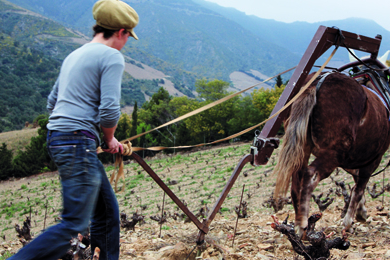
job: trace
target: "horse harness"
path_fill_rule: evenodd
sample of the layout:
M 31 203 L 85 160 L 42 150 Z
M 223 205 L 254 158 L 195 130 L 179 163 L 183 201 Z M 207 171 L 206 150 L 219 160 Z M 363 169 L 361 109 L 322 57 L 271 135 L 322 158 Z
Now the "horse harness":
M 382 101 L 389 112 L 390 110 L 390 91 L 389 82 L 385 78 L 384 73 L 380 71 L 378 72 L 364 66 L 362 68 L 358 67 L 354 67 L 350 72 L 350 76 L 356 80 L 359 84 L 366 87 L 374 92 Z M 327 76 L 338 71 L 330 71 L 318 76 L 319 81 L 316 86 L 316 91 L 318 92 L 321 86 L 327 77 Z

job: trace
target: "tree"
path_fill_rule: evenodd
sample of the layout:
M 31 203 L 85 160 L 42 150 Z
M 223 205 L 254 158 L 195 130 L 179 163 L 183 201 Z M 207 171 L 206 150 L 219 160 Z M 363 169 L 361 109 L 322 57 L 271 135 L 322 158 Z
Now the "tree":
M 276 78 L 276 86 L 279 87 L 283 85 L 283 81 L 281 75 L 278 75 Z
M 180 97 L 175 97 L 171 100 L 169 104 L 174 112 L 174 117 L 176 118 L 187 113 L 192 111 L 200 106 L 199 102 L 193 99 L 191 99 L 186 96 Z M 176 145 L 178 144 L 182 145 L 193 144 L 193 138 L 191 135 L 191 129 L 187 128 L 186 122 L 186 121 L 181 121 L 171 125 L 171 132 L 175 134 L 176 141 Z
M 151 99 L 143 104 L 142 109 L 139 114 L 139 119 L 147 124 L 149 124 L 153 127 L 156 127 L 169 121 L 173 119 L 173 110 L 169 107 L 169 103 L 172 98 L 169 94 L 165 89 L 161 87 L 158 92 L 152 95 Z
M 236 97 L 194 116 L 189 118 L 184 121 L 191 137 L 191 144 L 214 141 L 227 136 L 232 132 L 229 129 L 228 121 L 234 116 L 234 103 L 239 99 Z M 204 106 L 222 98 L 228 95 L 227 89 L 230 83 L 219 80 L 215 80 L 207 82 L 207 80 L 203 79 L 196 82 L 196 89 L 199 95 L 204 100 L 200 102 L 194 100 L 190 101 L 186 101 L 186 105 L 178 108 L 175 112 L 179 115 L 183 115 L 196 109 Z M 183 102 L 186 100 L 181 100 L 179 101 Z
M 46 145 L 46 138 L 48 130 L 46 126 L 47 126 L 48 122 L 48 117 L 47 115 L 39 120 L 38 121 L 38 125 L 40 126 L 37 137 L 32 137 L 29 145 L 27 146 L 25 151 L 19 151 L 13 161 L 15 171 L 14 172 L 14 177 L 23 177 L 33 175 L 42 172 L 45 168 L 53 171 L 57 168 L 54 163 L 51 159 L 47 152 Z
M 162 87 L 160 87 L 158 91 L 154 94 L 152 96 L 150 100 L 150 101 L 144 103 L 143 106 L 144 109 L 149 109 L 156 105 L 158 106 L 159 105 L 162 103 L 169 103 L 169 102 L 172 98 L 169 94 L 169 92 Z
M 254 90 L 252 93 L 252 97 L 254 106 L 257 108 L 260 114 L 260 122 L 266 120 L 270 115 L 285 88 L 285 85 L 281 85 L 281 87 L 264 89 L 265 88 L 262 88 L 258 90 Z
M 202 98 L 207 101 L 215 101 L 220 99 L 224 97 L 228 94 L 227 90 L 229 86 L 229 83 L 221 80 L 217 80 L 209 81 L 209 83 L 206 79 L 196 80 L 195 86 L 200 98 Z
M 142 147 L 147 147 L 156 142 L 156 141 L 153 136 L 152 133 L 148 133 L 148 134 L 141 136 L 139 142 L 139 146 Z M 142 122 L 138 125 L 137 130 L 137 134 L 139 134 L 143 133 L 152 129 L 153 128 L 149 125 L 147 125 L 143 122 Z
M 7 149 L 7 146 L 4 142 L 0 148 L 0 180 L 8 179 L 8 178 L 13 176 L 13 169 L 12 160 L 13 156 L 12 155 L 12 151 Z
M 124 113 L 120 116 L 115 133 L 115 136 L 118 141 L 121 141 L 126 139 L 130 137 L 131 129 L 132 129 L 131 122 L 129 115 L 128 115 Z
M 172 98 L 169 94 L 165 89 L 161 87 L 158 92 L 153 95 L 150 101 L 144 103 L 141 110 L 139 112 L 139 120 L 137 128 L 137 133 L 139 126 L 143 123 L 145 123 L 145 126 L 149 126 L 152 128 L 159 126 L 174 119 L 174 112 L 172 108 L 169 104 Z M 164 129 L 160 129 L 161 132 L 155 131 L 150 134 L 154 137 L 149 139 L 148 143 L 148 145 L 156 145 L 167 146 L 171 145 L 170 141 L 165 138 L 164 135 L 171 135 Z M 140 142 L 139 145 L 143 145 L 143 142 Z M 151 140 L 154 143 L 150 143 Z
M 254 106 L 252 96 L 246 96 L 241 98 L 234 103 L 234 115 L 228 122 L 230 130 L 233 134 L 242 131 L 259 123 L 263 121 L 263 118 L 260 110 Z M 249 132 L 238 137 L 241 140 L 249 140 L 253 139 L 255 129 Z
M 140 137 L 139 144 L 140 147 L 142 147 L 146 148 L 151 146 L 156 143 L 156 139 L 155 141 L 154 136 L 152 133 L 150 133 Z M 137 134 L 139 134 L 143 133 L 152 129 L 150 125 L 147 125 L 143 122 L 141 122 L 138 126 L 137 130 Z M 147 156 L 153 156 L 155 152 L 146 150 L 147 151 L 138 152 L 138 154 L 141 154 Z
M 137 101 L 135 101 L 134 108 L 132 115 L 132 120 L 131 122 L 132 126 L 130 134 L 131 137 L 137 135 L 138 116 L 138 108 Z M 137 146 L 139 140 L 135 139 L 131 141 L 133 146 Z

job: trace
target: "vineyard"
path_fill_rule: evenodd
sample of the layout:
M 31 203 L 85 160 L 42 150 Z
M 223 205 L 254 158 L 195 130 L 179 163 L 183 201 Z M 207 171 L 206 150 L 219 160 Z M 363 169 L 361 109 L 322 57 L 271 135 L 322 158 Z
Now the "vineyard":
M 197 253 L 203 259 L 304 259 L 295 253 L 287 237 L 271 228 L 273 214 L 283 221 L 289 214 L 291 222 L 294 218 L 294 209 L 287 199 L 283 209 L 275 214 L 273 206 L 272 195 L 275 178 L 271 173 L 276 164 L 278 149 L 267 165 L 256 168 L 246 165 L 210 227 L 210 231 L 206 236 L 206 242 L 202 248 L 194 250 L 188 259 L 195 259 Z M 121 259 L 185 259 L 194 248 L 198 231 L 195 225 L 188 222 L 182 213 L 168 196 L 164 197 L 161 189 L 139 165 L 129 160 L 125 162 L 125 170 L 126 182 L 124 187 L 122 181 L 117 184 L 123 189 L 117 195 L 122 215 L 121 244 Z M 198 218 L 205 217 L 217 199 L 239 160 L 250 151 L 250 143 L 232 143 L 215 147 L 206 147 L 192 152 L 180 152 L 173 155 L 159 154 L 146 160 L 160 177 Z M 5 259 L 19 249 L 22 245 L 15 230 L 15 224 L 22 226 L 27 217 L 31 218 L 31 232 L 34 237 L 44 229 L 60 220 L 62 202 L 60 181 L 57 174 L 52 172 L 0 183 L 0 232 L 3 242 L 0 248 L 0 259 Z M 383 259 L 390 257 L 389 190 L 388 178 L 383 179 L 381 174 L 370 180 L 366 194 L 366 204 L 369 215 L 367 223 L 354 223 L 355 232 L 349 235 L 350 248 L 344 252 L 336 249 L 331 250 L 331 259 Z M 329 178 L 321 182 L 314 192 L 317 203 L 311 201 L 311 213 L 322 211 L 323 216 L 318 222 L 316 228 L 328 234 L 334 231 L 339 237 L 342 229 L 342 220 L 340 216 L 343 212 L 346 198 L 345 194 L 353 184 L 353 178 L 342 170 L 337 170 L 332 175 L 333 180 Z M 125 225 L 135 216 L 143 216 L 133 228 Z M 116 170 L 111 164 L 106 167 L 109 176 Z M 386 153 L 380 167 L 385 166 L 390 156 Z M 239 215 L 237 231 L 234 236 L 234 229 Z M 239 210 L 241 195 L 244 207 Z M 163 204 L 165 213 L 161 216 Z

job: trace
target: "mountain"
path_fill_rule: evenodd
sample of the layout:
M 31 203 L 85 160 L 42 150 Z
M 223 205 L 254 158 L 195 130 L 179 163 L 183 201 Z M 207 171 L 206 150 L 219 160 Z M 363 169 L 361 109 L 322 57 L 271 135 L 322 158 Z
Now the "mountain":
M 301 57 L 305 51 L 318 28 L 321 25 L 329 27 L 335 26 L 343 30 L 374 38 L 378 34 L 382 35 L 383 39 L 381 44 L 380 55 L 383 55 L 386 51 L 390 49 L 390 32 L 371 20 L 359 18 L 351 18 L 340 20 L 335 20 L 312 23 L 302 22 L 285 23 L 269 19 L 265 19 L 252 15 L 246 15 L 245 13 L 232 8 L 223 7 L 217 4 L 203 0 L 192 0 L 196 3 L 225 17 L 237 23 L 254 34 L 282 47 Z M 347 50 L 340 48 L 333 59 L 343 64 L 349 62 Z M 367 55 L 357 51 L 359 56 Z
M 63 58 L 78 45 L 72 39 L 80 38 L 74 33 L 67 30 L 58 23 L 44 19 L 38 15 L 33 15 L 19 8 L 0 1 L 0 123 L 0 132 L 19 129 L 23 126 L 26 121 L 32 122 L 35 117 L 45 111 L 47 97 L 58 74 L 59 67 Z
M 135 29 L 140 41 L 130 40 L 122 51 L 125 57 L 126 65 L 122 88 L 122 108 L 130 106 L 137 100 L 140 105 L 162 86 L 175 96 L 187 95 L 191 97 L 195 96 L 195 80 L 201 78 L 229 80 L 233 82 L 231 90 L 238 90 L 257 83 L 262 80 L 297 64 L 319 25 L 337 26 L 341 29 L 373 37 L 378 33 L 384 36 L 380 55 L 390 48 L 390 33 L 372 21 L 355 18 L 311 24 L 306 22 L 284 23 L 247 15 L 232 8 L 227 8 L 202 0 L 124 0 L 136 9 L 140 16 L 140 23 Z M 90 40 L 94 21 L 92 17 L 92 7 L 96 0 L 9 0 L 13 3 L 0 0 L 0 77 L 0 131 L 10 130 L 21 127 L 34 116 L 45 111 L 44 104 L 62 61 L 71 51 Z M 348 62 L 348 56 L 345 50 L 339 50 L 333 60 L 333 65 Z
M 137 49 L 143 53 L 129 51 L 125 54 L 169 75 L 164 69 L 150 63 L 144 55 L 150 54 L 183 70 L 191 72 L 202 77 L 215 78 L 229 80 L 229 76 L 232 72 L 241 70 L 246 71 L 253 69 L 266 75 L 270 75 L 292 66 L 299 60 L 299 56 L 249 31 L 233 21 L 190 0 L 132 0 L 127 2 L 140 14 L 140 22 L 135 30 L 140 39 L 139 41 L 129 41 L 128 46 Z M 79 31 L 90 34 L 90 29 L 94 23 L 91 12 L 94 1 L 64 0 L 51 1 L 47 0 L 12 0 L 11 2 L 32 10 Z M 192 90 L 193 85 L 185 84 Z
M 21 129 L 27 121 L 31 123 L 38 115 L 46 112 L 46 106 L 47 98 L 58 75 L 62 60 L 72 51 L 90 40 L 79 32 L 68 29 L 59 23 L 5 1 L 0 0 L 0 132 Z M 175 96 L 188 95 L 193 97 L 193 93 L 179 84 L 180 78 L 170 78 L 162 72 L 152 68 L 130 57 L 125 56 L 126 65 L 123 79 L 121 104 L 124 109 L 133 105 L 136 100 L 140 106 L 162 86 L 167 89 L 170 94 Z M 167 67 L 173 75 L 184 75 L 189 79 L 195 80 L 195 76 L 188 72 L 183 71 L 154 57 L 145 55 L 151 61 Z M 182 92 L 177 89 L 182 87 Z
M 336 26 L 341 29 L 372 37 L 380 33 L 383 37 L 383 41 L 380 55 L 390 48 L 390 33 L 371 20 L 353 18 L 337 21 L 326 21 L 318 23 L 297 22 L 291 23 L 284 23 L 269 19 L 264 19 L 238 11 L 232 8 L 226 8 L 204 0 L 124 0 L 136 9 L 140 16 L 140 23 L 135 30 L 140 38 L 140 41 L 129 41 L 126 51 L 126 55 L 139 61 L 172 77 L 177 80 L 173 84 L 176 89 L 188 95 L 194 91 L 194 79 L 201 77 L 216 78 L 233 81 L 235 89 L 240 89 L 292 66 L 297 64 L 319 26 Z M 90 35 L 94 21 L 91 14 L 93 5 L 96 0 L 87 0 L 83 1 L 73 0 L 11 0 L 12 2 L 46 16 L 86 35 Z M 345 49 L 340 49 L 332 60 L 330 66 L 337 66 L 348 62 L 348 55 Z M 317 63 L 323 62 L 327 58 L 326 53 Z M 256 74 L 263 77 L 252 77 Z

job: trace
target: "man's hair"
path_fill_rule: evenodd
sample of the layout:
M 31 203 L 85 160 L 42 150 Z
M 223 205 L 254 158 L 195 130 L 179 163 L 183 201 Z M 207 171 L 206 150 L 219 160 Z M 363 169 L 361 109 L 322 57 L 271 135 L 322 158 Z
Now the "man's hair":
M 96 25 L 93 26 L 93 37 L 94 37 L 99 33 L 103 33 L 103 37 L 106 39 L 107 39 L 111 38 L 114 33 L 118 31 L 119 30 L 113 30 L 107 29 L 103 27 L 96 24 Z M 125 33 L 127 32 L 126 30 Z

